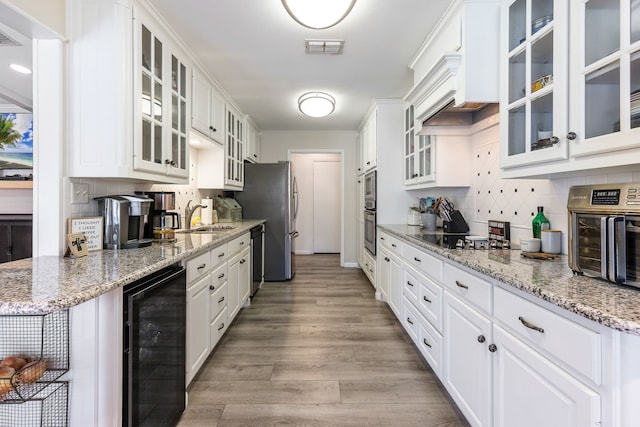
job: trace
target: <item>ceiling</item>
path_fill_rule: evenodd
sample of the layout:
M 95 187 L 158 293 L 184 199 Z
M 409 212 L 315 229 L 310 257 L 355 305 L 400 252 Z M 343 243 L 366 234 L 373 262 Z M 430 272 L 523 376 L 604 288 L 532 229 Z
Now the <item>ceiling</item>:
M 20 32 L 0 21 L 0 112 L 18 112 L 26 110 L 31 111 L 32 107 L 32 76 L 18 73 L 9 68 L 10 63 L 16 63 L 31 68 L 32 64 L 32 54 L 31 39 Z
M 260 130 L 355 130 L 376 98 L 402 98 L 411 88 L 413 77 L 408 65 L 433 27 L 453 0 L 358 0 L 347 18 L 334 27 L 324 30 L 310 30 L 296 23 L 287 13 L 280 0 L 191 0 L 185 3 L 173 0 L 148 0 L 174 29 L 204 67 L 244 112 L 249 114 Z M 30 107 L 32 98 L 31 78 L 8 70 L 8 64 L 17 60 L 31 64 L 31 50 L 28 39 L 0 21 L 0 30 L 27 44 L 20 47 L 0 47 L 0 108 L 7 103 Z M 304 116 L 297 110 L 297 98 L 306 91 L 326 91 L 336 98 L 336 110 L 329 117 L 317 119 Z M 340 55 L 305 54 L 305 39 L 345 39 L 344 53 Z
M 376 98 L 404 97 L 412 85 L 413 77 L 408 65 L 431 30 L 453 0 L 358 0 L 350 14 L 337 26 L 324 30 L 312 30 L 301 26 L 288 15 L 280 0 L 192 0 L 185 2 L 170 0 L 149 0 L 165 18 L 200 61 L 244 112 L 250 115 L 260 130 L 355 130 Z M 325 118 L 309 118 L 298 112 L 297 98 L 305 92 L 315 90 L 329 92 L 336 100 L 336 108 L 333 114 Z M 344 53 L 340 55 L 305 54 L 305 39 L 321 39 L 345 39 Z

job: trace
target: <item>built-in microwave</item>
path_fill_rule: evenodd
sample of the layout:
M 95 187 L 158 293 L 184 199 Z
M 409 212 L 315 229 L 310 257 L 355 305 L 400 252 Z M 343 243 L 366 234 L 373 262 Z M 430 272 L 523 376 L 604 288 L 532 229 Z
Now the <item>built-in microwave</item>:
M 600 184 L 602 185 L 574 186 L 570 188 L 568 198 L 569 232 L 569 266 L 574 272 L 604 279 L 615 283 L 624 284 L 640 288 L 640 184 Z
M 365 209 L 370 210 L 376 210 L 376 189 L 377 173 L 375 170 L 365 174 L 364 179 L 364 193 Z

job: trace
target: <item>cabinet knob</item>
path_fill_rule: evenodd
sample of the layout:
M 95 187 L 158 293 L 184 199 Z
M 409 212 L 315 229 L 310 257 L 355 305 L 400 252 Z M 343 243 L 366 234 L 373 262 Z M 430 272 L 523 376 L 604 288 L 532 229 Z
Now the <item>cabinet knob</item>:
M 258 157 L 257 154 L 253 154 L 253 157 L 257 158 Z
M 418 173 L 414 173 L 412 176 L 412 178 L 415 178 L 419 176 L 419 174 Z
M 242 259 L 240 262 L 240 264 L 244 264 L 246 261 L 246 259 Z
M 391 244 L 392 247 L 395 248 L 397 247 L 396 244 Z
M 177 166 L 177 163 L 175 161 L 170 159 L 166 159 L 165 161 L 165 165 L 166 164 L 173 166 Z
M 497 351 L 497 346 L 494 344 L 492 344 L 488 346 L 489 351 L 492 352 L 492 353 Z
M 556 144 L 560 142 L 560 139 L 557 137 L 556 136 L 552 136 L 550 139 L 550 140 L 552 144 Z
M 480 343 L 484 343 L 485 341 L 486 340 L 484 335 L 480 335 L 477 337 L 477 341 Z
M 215 286 L 214 285 L 210 285 L 209 288 L 211 290 L 215 290 Z
M 216 132 L 217 131 L 216 128 L 212 127 L 214 126 L 209 126 L 209 128 L 212 132 Z
M 574 132 L 569 132 L 567 135 L 567 139 L 572 141 L 576 139 L 577 138 L 577 134 Z
M 386 257 L 383 259 L 387 262 L 390 262 L 390 259 L 387 257 Z
M 372 163 L 369 161 L 365 164 L 369 165 Z

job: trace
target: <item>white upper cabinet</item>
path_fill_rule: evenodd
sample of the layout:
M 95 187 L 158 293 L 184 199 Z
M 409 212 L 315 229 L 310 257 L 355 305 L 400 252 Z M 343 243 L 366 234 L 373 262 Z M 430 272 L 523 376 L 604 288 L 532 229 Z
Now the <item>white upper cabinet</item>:
M 222 145 L 225 140 L 225 131 L 224 127 L 225 121 L 225 102 L 223 97 L 219 92 L 202 73 L 194 68 L 192 78 L 192 110 L 191 123 L 192 129 L 210 140 Z
M 377 110 L 374 110 L 365 121 L 360 130 L 360 161 L 359 172 L 365 172 L 374 169 L 377 164 L 377 140 L 378 136 L 377 121 Z
M 502 9 L 501 68 L 502 75 L 501 108 L 502 135 L 501 162 L 504 177 L 520 177 L 548 175 L 572 171 L 629 165 L 637 162 L 640 145 L 640 44 L 640 7 L 637 1 L 613 0 L 580 0 L 562 1 L 504 0 Z
M 246 125 L 245 144 L 245 160 L 254 163 L 260 163 L 260 135 L 257 129 L 253 123 L 247 115 L 245 121 Z
M 154 16 L 141 8 L 133 7 L 114 0 L 98 0 L 90 2 L 71 0 L 68 4 L 70 20 L 69 39 L 69 79 L 70 83 L 69 177 L 127 178 L 157 182 L 186 184 L 188 180 L 187 118 L 190 114 L 190 68 L 185 59 L 187 56 L 173 39 L 170 30 L 162 26 Z
M 226 126 L 226 151 L 225 174 L 225 188 L 233 188 L 242 190 L 244 182 L 244 154 L 245 132 L 245 121 L 238 111 L 228 104 L 226 107 L 226 117 L 227 121 Z

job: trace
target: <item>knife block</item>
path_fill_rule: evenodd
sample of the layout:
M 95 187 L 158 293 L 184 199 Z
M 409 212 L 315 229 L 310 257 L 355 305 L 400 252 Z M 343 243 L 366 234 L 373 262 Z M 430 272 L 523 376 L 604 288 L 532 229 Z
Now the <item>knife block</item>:
M 469 227 L 459 210 L 453 210 L 451 213 L 451 221 L 443 221 L 443 231 L 446 233 L 465 233 L 469 232 Z

